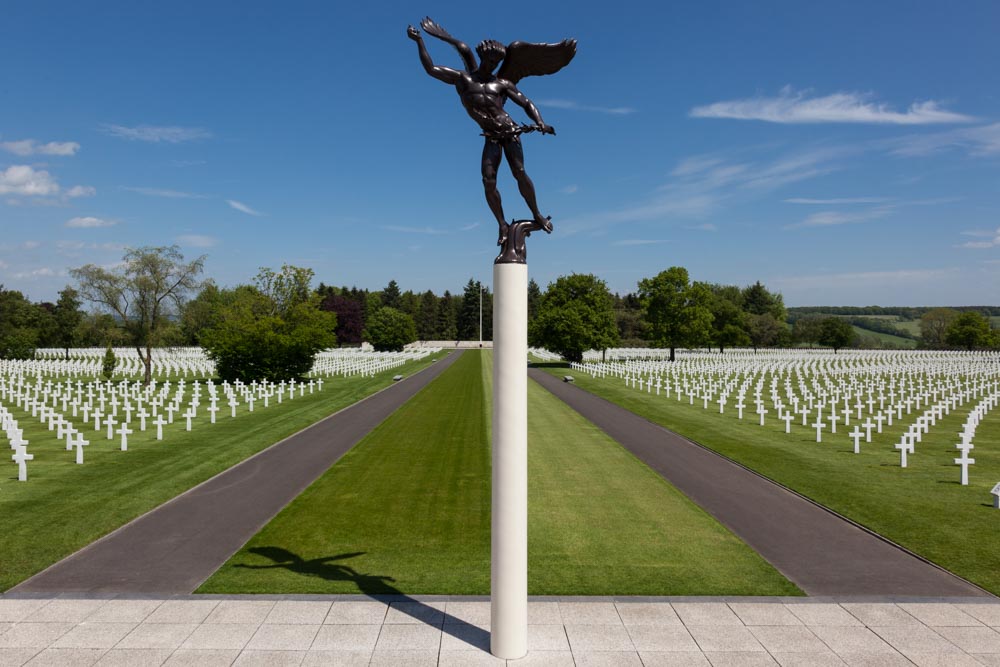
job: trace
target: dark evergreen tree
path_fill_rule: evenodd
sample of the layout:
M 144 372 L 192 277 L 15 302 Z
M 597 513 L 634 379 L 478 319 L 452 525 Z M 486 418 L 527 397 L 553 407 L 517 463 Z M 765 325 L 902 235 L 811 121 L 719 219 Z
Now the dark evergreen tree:
M 442 340 L 438 328 L 438 297 L 431 291 L 429 290 L 421 295 L 418 314 L 415 319 L 415 323 L 417 328 L 417 334 L 420 340 Z
M 382 306 L 397 309 L 401 309 L 401 296 L 400 289 L 395 280 L 390 280 L 387 286 L 381 293 L 381 300 Z

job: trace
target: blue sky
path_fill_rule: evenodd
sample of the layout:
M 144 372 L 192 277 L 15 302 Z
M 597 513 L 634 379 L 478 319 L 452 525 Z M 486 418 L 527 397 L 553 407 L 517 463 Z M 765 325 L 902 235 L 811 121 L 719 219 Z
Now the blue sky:
M 313 268 L 319 281 L 380 289 L 392 278 L 411 290 L 460 290 L 469 277 L 490 281 L 496 227 L 483 199 L 479 171 L 482 140 L 452 89 L 425 75 L 404 29 L 427 14 L 471 45 L 483 39 L 545 41 L 578 38 L 578 56 L 555 76 L 523 79 L 519 86 L 559 134 L 524 138 L 527 168 L 556 232 L 529 240 L 529 272 L 542 285 L 565 273 L 596 273 L 616 292 L 634 291 L 637 281 L 672 265 L 687 266 L 695 280 L 743 284 L 759 280 L 783 293 L 788 305 L 955 305 L 1000 303 L 1000 39 L 1000 5 L 994 2 L 534 3 L 489 10 L 485 3 L 123 2 L 36 2 L 5 6 L 0 38 L 9 56 L 0 78 L 0 284 L 48 300 L 69 281 L 66 269 L 88 263 L 113 265 L 125 246 L 180 244 L 188 257 L 207 253 L 206 275 L 229 285 L 250 279 L 260 266 L 301 265 Z M 504 165 L 499 183 L 508 217 L 528 214 Z M 427 38 L 435 61 L 458 68 L 460 60 L 451 47 Z M 520 122 L 528 119 L 512 102 L 508 109 Z

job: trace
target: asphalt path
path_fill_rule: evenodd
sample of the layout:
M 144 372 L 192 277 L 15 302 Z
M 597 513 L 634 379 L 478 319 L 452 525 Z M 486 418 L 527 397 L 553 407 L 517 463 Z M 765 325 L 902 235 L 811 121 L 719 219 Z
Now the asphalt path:
M 529 370 L 530 377 L 601 429 L 717 519 L 810 596 L 906 596 L 931 597 L 989 596 L 985 591 L 799 495 L 679 435 L 535 367 Z
M 454 352 L 421 371 L 314 424 L 165 503 L 11 589 L 11 593 L 71 593 L 190 594 L 294 498 L 387 417 L 448 368 L 463 352 Z

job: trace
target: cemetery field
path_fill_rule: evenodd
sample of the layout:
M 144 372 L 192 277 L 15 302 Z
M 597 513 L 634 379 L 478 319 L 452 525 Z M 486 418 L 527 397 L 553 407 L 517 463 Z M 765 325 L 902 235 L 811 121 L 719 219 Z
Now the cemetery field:
M 470 351 L 370 434 L 269 523 L 199 589 L 199 593 L 329 593 L 488 594 L 490 570 L 490 467 L 491 353 Z M 796 595 L 802 593 L 747 546 L 607 436 L 540 387 L 529 382 L 529 593 L 561 595 Z
M 392 383 L 393 374 L 413 374 L 443 355 L 438 354 L 369 376 L 327 377 L 321 389 L 279 403 L 272 397 L 269 408 L 258 402 L 252 413 L 242 398 L 235 418 L 231 418 L 231 407 L 223 401 L 214 424 L 210 423 L 204 394 L 201 412 L 192 421 L 192 431 L 187 431 L 184 417 L 177 413 L 172 424 L 163 426 L 163 440 L 158 442 L 151 418 L 144 433 L 133 420 L 127 451 L 121 451 L 119 434 L 108 440 L 103 424 L 100 431 L 73 418 L 90 444 L 83 448 L 84 464 L 76 464 L 76 454 L 38 419 L 6 400 L 3 404 L 17 421 L 34 459 L 28 463 L 28 481 L 17 482 L 18 467 L 7 460 L 0 481 L 0 589 L 6 590 L 129 521 L 284 438 Z
M 860 453 L 855 454 L 850 430 L 862 422 L 852 417 L 850 427 L 840 423 L 834 435 L 828 422 L 818 443 L 812 416 L 805 427 L 796 414 L 787 434 L 785 421 L 777 419 L 773 403 L 762 427 L 749 395 L 743 419 L 739 420 L 732 395 L 722 415 L 717 400 L 704 405 L 700 392 L 691 400 L 690 395 L 656 395 L 656 388 L 627 386 L 620 376 L 593 377 L 578 367 L 572 371 L 553 363 L 547 370 L 558 377 L 571 372 L 577 385 L 676 432 L 822 504 L 995 594 L 1000 594 L 1000 510 L 993 509 L 990 490 L 1000 479 L 1000 408 L 995 407 L 979 422 L 969 454 L 976 462 L 968 467 L 969 486 L 960 485 L 960 468 L 954 461 L 962 453 L 955 447 L 970 411 L 980 399 L 968 401 L 936 420 L 908 456 L 907 467 L 902 468 L 898 445 L 921 409 L 872 434 L 870 444 L 860 437 Z

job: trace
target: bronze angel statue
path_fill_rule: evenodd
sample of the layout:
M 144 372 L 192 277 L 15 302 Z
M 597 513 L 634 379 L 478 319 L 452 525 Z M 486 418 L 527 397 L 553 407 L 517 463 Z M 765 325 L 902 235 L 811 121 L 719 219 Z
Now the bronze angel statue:
M 555 134 L 555 130 L 544 122 L 536 106 L 518 90 L 517 83 L 526 76 L 553 74 L 566 66 L 576 54 L 576 40 L 567 40 L 554 44 L 539 44 L 516 41 L 506 46 L 494 40 L 485 40 L 476 47 L 479 63 L 468 45 L 452 36 L 428 17 L 420 22 L 424 31 L 456 48 L 464 63 L 464 70 L 458 70 L 434 64 L 424 44 L 420 31 L 410 25 L 406 34 L 418 44 L 420 61 L 429 75 L 448 84 L 454 85 L 467 112 L 480 127 L 485 140 L 482 156 L 482 177 L 487 202 L 499 225 L 498 244 L 506 249 L 509 233 L 516 229 L 519 237 L 541 229 L 551 234 L 552 226 L 549 217 L 543 216 L 538 209 L 533 183 L 526 173 L 520 135 L 527 132 L 538 131 L 544 134 Z M 532 220 L 506 223 L 496 182 L 497 170 L 504 154 L 521 193 L 533 216 Z M 523 109 L 534 125 L 518 125 L 503 108 L 508 98 Z M 508 261 L 523 261 L 523 238 L 511 239 L 517 247 L 519 259 L 508 253 Z

